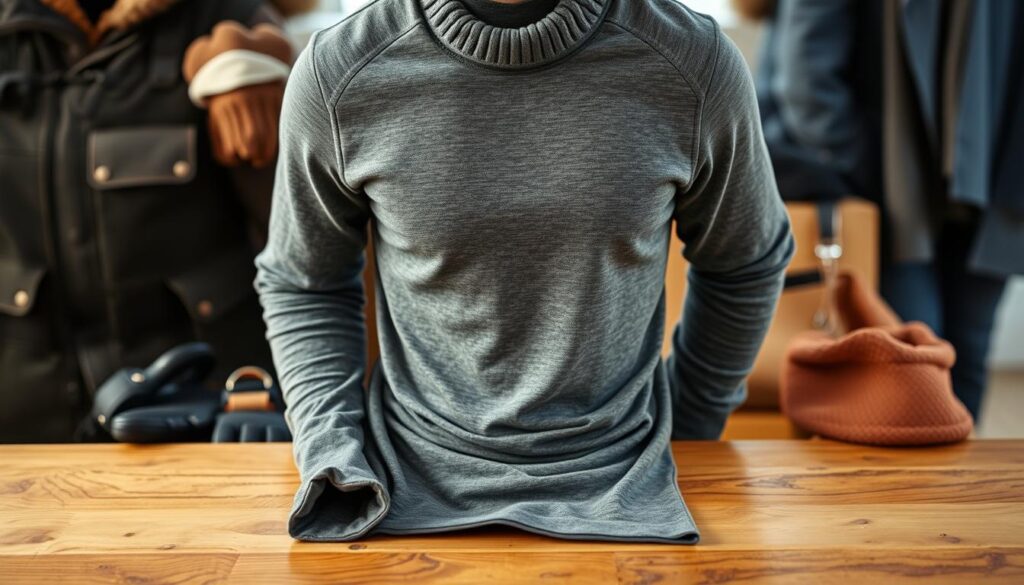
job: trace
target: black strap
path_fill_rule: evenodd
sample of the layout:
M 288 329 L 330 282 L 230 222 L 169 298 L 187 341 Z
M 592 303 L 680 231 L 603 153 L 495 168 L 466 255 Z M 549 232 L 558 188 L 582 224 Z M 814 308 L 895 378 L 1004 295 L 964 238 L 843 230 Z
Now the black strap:
M 817 204 L 819 233 L 819 242 L 834 242 L 836 235 L 836 203 L 831 200 L 822 200 Z
M 818 227 L 818 236 L 819 244 L 828 244 L 835 243 L 837 231 L 837 202 L 830 200 L 823 200 L 817 203 Z M 788 289 L 820 284 L 823 280 L 820 269 L 816 268 L 811 270 L 789 273 L 785 276 L 784 288 Z
M 810 270 L 787 274 L 785 277 L 784 288 L 789 289 L 819 284 L 823 281 L 822 276 L 818 269 Z

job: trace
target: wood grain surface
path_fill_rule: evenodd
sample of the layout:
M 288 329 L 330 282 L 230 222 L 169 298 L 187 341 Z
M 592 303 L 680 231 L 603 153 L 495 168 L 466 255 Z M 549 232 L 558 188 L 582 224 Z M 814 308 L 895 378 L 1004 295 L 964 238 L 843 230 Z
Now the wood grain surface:
M 1024 583 L 1024 441 L 976 441 L 948 447 L 921 449 L 868 448 L 823 441 L 740 441 L 674 444 L 680 486 L 703 536 L 699 546 L 562 541 L 505 529 L 486 529 L 424 537 L 372 537 L 356 543 L 298 543 L 287 536 L 284 523 L 297 483 L 289 444 L 139 446 L 116 445 L 0 446 L 0 583 L 335 583 L 573 583 L 594 584 L 701 583 Z

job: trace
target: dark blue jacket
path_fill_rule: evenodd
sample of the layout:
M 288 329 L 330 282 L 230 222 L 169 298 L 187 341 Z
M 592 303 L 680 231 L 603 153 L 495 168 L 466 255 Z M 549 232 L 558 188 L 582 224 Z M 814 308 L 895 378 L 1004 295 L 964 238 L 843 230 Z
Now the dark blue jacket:
M 769 26 L 758 78 L 758 88 L 766 137 L 772 149 L 783 194 L 802 189 L 828 192 L 845 189 L 881 204 L 884 200 L 882 174 L 882 0 L 779 0 L 776 17 Z M 1024 3 L 995 0 L 974 0 L 955 137 L 955 166 L 949 190 L 950 198 L 984 209 L 970 263 L 977 270 L 1002 274 L 1024 273 L 1024 38 Z M 909 64 L 927 124 L 937 123 L 935 85 L 941 3 L 930 0 L 907 0 L 903 5 L 904 29 Z M 817 175 L 813 186 L 802 181 L 808 176 L 803 159 L 828 168 L 835 180 Z

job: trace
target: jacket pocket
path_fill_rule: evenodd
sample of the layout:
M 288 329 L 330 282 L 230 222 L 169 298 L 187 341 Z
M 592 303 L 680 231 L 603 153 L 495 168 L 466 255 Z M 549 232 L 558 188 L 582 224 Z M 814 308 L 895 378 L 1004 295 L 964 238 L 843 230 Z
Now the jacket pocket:
M 17 317 L 28 315 L 35 304 L 40 290 L 40 284 L 46 271 L 44 267 L 23 266 L 11 261 L 0 260 L 0 313 Z
M 46 268 L 36 264 L 25 264 L 9 259 L 0 259 L 0 361 L 9 361 L 9 355 L 19 354 L 19 347 L 28 348 L 40 355 L 50 351 L 55 342 L 52 319 L 52 308 L 47 305 L 44 284 Z M 0 381 L 7 375 L 14 376 L 15 372 L 0 367 Z M 30 370 L 40 366 L 33 362 L 25 362 L 21 367 Z
M 169 278 L 167 282 L 168 286 L 180 300 L 201 332 L 204 324 L 209 324 L 214 322 L 244 301 L 255 295 L 253 284 L 255 276 L 254 258 L 247 248 L 239 247 L 217 255 L 210 260 L 197 265 Z
M 194 338 L 209 343 L 216 351 L 218 367 L 210 379 L 223 381 L 231 370 L 243 365 L 258 365 L 272 372 L 272 363 L 259 304 L 253 284 L 255 269 L 252 256 L 246 248 L 238 248 L 168 279 L 167 286 L 180 301 L 190 316 Z
M 196 128 L 192 125 L 167 125 L 95 130 L 89 134 L 87 149 L 87 179 L 91 187 L 98 190 L 157 185 L 179 185 L 191 182 L 196 176 L 197 155 L 196 150 Z

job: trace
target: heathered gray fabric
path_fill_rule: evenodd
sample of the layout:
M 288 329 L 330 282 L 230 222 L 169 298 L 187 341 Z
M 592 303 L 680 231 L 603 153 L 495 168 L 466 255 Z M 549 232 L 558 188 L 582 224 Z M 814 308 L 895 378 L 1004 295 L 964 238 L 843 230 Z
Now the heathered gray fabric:
M 316 36 L 299 58 L 286 90 L 270 241 L 258 260 L 258 280 L 302 481 L 289 523 L 290 534 L 304 540 L 351 540 L 369 533 L 422 533 L 499 523 L 566 538 L 696 542 L 699 535 L 678 491 L 669 438 L 717 438 L 728 413 L 744 398 L 744 381 L 770 320 L 793 244 L 763 143 L 751 82 L 740 54 L 711 21 L 669 0 L 563 0 L 548 17 L 512 34 L 479 22 L 456 0 L 380 0 Z M 660 356 L 664 317 L 663 282 L 673 218 L 692 264 L 685 315 L 667 365 Z M 364 395 L 364 330 L 360 273 L 369 221 L 375 238 L 380 359 Z

